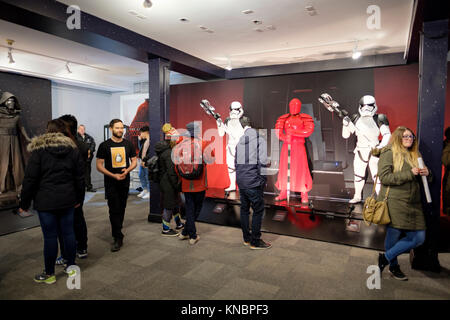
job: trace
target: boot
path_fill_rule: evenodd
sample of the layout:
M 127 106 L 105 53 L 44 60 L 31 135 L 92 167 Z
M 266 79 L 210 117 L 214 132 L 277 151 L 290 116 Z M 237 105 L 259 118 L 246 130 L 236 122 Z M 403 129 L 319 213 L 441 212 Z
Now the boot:
M 357 203 L 361 202 L 362 198 L 361 199 L 362 193 L 362 191 L 364 187 L 365 182 L 363 179 L 362 181 L 354 182 L 355 190 L 354 196 L 353 199 L 350 200 L 349 203 Z
M 287 190 L 282 190 L 279 195 L 275 198 L 275 201 L 279 201 L 287 199 Z
M 225 189 L 225 192 L 229 192 L 237 190 L 236 189 L 236 174 L 234 170 L 233 172 L 229 172 L 229 175 L 230 183 L 229 187 Z

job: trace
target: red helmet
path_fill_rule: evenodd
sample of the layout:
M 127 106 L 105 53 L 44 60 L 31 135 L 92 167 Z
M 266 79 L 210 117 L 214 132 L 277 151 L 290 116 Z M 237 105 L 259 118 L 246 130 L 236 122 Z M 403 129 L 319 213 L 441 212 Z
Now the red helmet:
M 300 113 L 301 109 L 301 101 L 297 98 L 295 98 L 291 100 L 289 104 L 290 114 L 292 114 L 292 115 Z

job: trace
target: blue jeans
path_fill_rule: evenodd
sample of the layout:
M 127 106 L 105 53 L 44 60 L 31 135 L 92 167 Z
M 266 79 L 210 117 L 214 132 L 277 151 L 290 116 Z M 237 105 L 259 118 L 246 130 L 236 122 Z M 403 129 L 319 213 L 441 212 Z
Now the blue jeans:
M 148 172 L 148 168 L 145 168 L 141 166 L 139 168 L 139 177 L 141 184 L 142 188 L 147 190 L 148 192 L 149 190 L 149 183 Z
M 241 205 L 240 210 L 241 229 L 242 227 L 243 237 L 245 242 L 249 242 L 253 245 L 257 245 L 261 236 L 261 232 L 260 232 L 264 210 L 264 202 L 263 187 L 256 187 L 258 188 L 244 189 L 239 189 Z M 249 225 L 250 205 L 253 210 L 252 227 L 250 233 Z
M 403 230 L 394 228 L 388 226 L 385 241 L 385 255 L 391 266 L 398 265 L 397 257 L 401 254 L 409 251 L 419 246 L 424 243 L 425 239 L 425 230 Z M 402 232 L 406 232 L 406 236 L 400 239 Z
M 197 237 L 196 231 L 195 222 L 199 215 L 200 214 L 205 196 L 205 191 L 200 192 L 188 192 L 184 193 L 185 199 L 185 203 L 186 217 L 185 226 L 182 232 L 183 235 L 189 235 L 189 239 L 196 239 Z
M 58 234 L 62 237 L 62 241 L 64 245 L 64 258 L 68 260 L 68 265 L 75 265 L 76 243 L 74 231 L 74 208 L 68 208 L 70 209 L 55 210 L 50 212 L 38 211 L 39 218 L 44 238 L 44 254 L 45 270 L 46 274 L 54 274 L 55 270 L 55 266 L 58 250 Z

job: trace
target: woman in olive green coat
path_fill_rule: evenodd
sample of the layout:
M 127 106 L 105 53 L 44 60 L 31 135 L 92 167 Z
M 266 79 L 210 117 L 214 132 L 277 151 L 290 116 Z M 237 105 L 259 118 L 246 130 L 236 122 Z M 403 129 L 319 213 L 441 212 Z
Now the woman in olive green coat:
M 391 275 L 398 280 L 407 280 L 407 277 L 402 273 L 398 264 L 397 257 L 401 254 L 419 246 L 425 241 L 425 218 L 422 210 L 420 188 L 421 176 L 429 176 L 428 168 L 418 169 L 418 159 L 420 156 L 416 139 L 412 131 L 405 127 L 398 127 L 392 134 L 389 145 L 378 151 L 380 158 L 378 164 L 378 175 L 381 182 L 381 188 L 378 197 L 379 201 L 384 199 L 386 192 L 389 186 L 388 201 L 387 200 L 391 222 L 387 227 L 385 243 L 385 253 L 379 255 L 379 266 L 381 272 L 389 263 L 389 270 Z M 407 236 L 400 238 L 403 232 Z

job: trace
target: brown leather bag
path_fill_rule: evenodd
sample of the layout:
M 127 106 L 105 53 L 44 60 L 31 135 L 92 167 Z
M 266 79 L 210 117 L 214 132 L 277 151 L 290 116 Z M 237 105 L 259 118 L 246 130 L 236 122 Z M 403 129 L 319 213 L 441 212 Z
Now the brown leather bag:
M 384 200 L 380 201 L 377 201 L 377 197 L 375 191 L 376 184 L 377 182 L 378 176 L 376 176 L 371 196 L 370 196 L 365 200 L 362 213 L 363 213 L 363 218 L 367 225 L 371 225 L 372 223 L 380 225 L 385 225 L 390 223 L 391 221 L 389 214 L 388 206 L 387 202 L 388 198 L 388 195 L 390 187 L 387 188 Z

